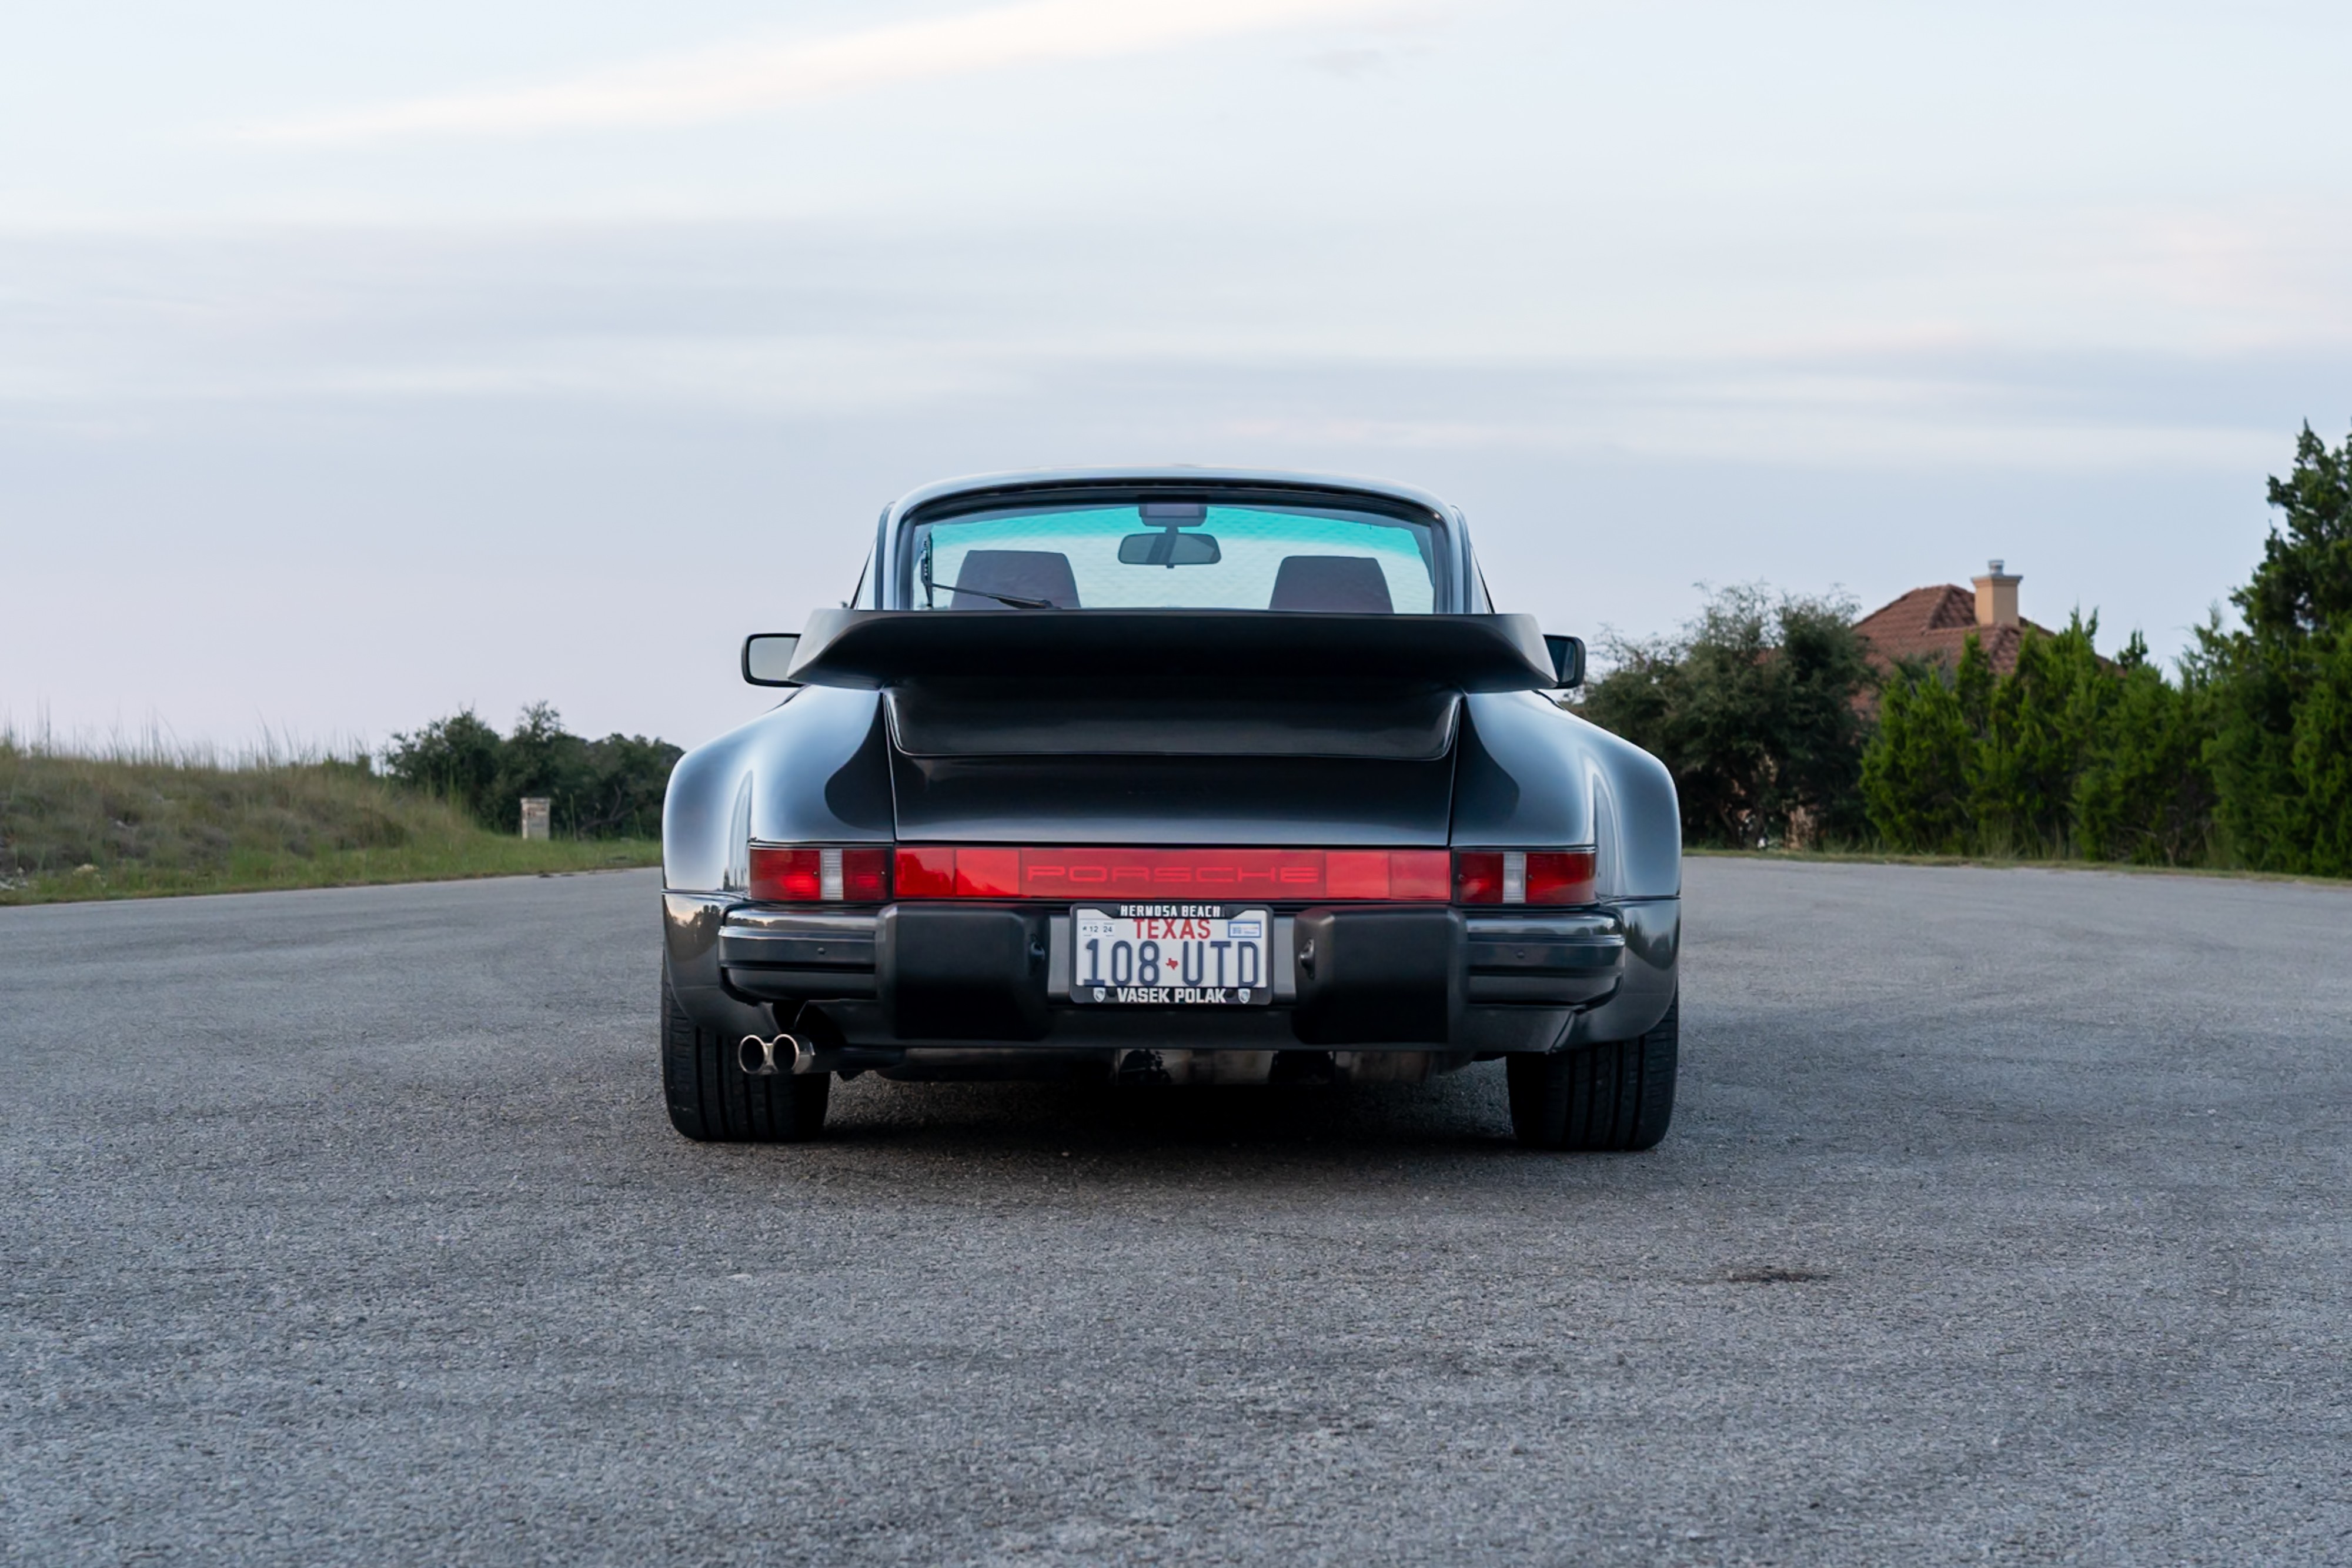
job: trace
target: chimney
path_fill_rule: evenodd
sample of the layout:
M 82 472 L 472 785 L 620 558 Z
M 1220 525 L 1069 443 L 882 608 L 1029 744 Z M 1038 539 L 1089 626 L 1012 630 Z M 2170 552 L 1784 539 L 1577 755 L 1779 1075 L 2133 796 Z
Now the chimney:
M 1976 620 L 1979 626 L 1987 628 L 2013 627 L 2020 623 L 2019 593 L 2020 576 L 2005 574 L 2003 560 L 1993 559 L 1989 562 L 1989 572 L 1973 580 L 1976 595 Z

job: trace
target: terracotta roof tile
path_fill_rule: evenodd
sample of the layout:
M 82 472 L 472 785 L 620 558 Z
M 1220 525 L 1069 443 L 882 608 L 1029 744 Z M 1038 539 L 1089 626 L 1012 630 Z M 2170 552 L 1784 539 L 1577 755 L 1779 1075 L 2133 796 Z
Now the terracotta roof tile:
M 2019 625 L 1979 628 L 1976 620 L 1976 598 L 1972 589 L 1946 585 L 1915 589 L 1860 620 L 1854 627 L 1867 645 L 1874 664 L 1889 671 L 1898 661 L 1916 660 L 1957 666 L 1968 634 L 1977 632 L 1994 673 L 2003 675 L 2014 670 L 2022 625 L 2048 634 L 2047 630 L 2025 621 Z

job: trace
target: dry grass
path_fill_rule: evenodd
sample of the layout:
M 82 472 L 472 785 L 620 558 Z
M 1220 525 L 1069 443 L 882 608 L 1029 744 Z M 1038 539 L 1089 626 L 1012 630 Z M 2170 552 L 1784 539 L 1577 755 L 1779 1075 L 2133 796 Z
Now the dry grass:
M 357 762 L 322 755 L 299 758 L 263 755 L 224 759 L 209 753 L 174 752 L 152 743 L 100 756 L 73 754 L 0 731 L 0 904 L 442 879 L 656 864 L 659 846 L 644 841 L 530 841 L 483 831 L 447 803 L 397 789 Z

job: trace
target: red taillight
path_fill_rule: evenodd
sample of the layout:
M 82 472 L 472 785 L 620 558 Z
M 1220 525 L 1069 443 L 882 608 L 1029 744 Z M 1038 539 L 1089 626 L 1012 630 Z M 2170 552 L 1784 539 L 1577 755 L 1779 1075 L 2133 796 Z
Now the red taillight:
M 1541 851 L 1455 851 L 1454 857 L 1454 900 L 1459 904 L 1554 906 L 1589 904 L 1594 897 L 1596 853 L 1591 850 Z
M 1525 900 L 1530 905 L 1559 905 L 1580 904 L 1591 902 L 1596 891 L 1596 852 L 1591 850 L 1528 852 L 1525 869 Z
M 816 902 L 822 899 L 822 851 L 814 848 L 783 848 L 755 846 L 750 850 L 750 893 L 754 899 L 764 902 Z
M 845 849 L 842 852 L 843 884 L 842 900 L 851 904 L 882 904 L 889 901 L 889 879 L 890 852 L 880 848 Z
M 835 848 L 752 845 L 750 849 L 750 896 L 759 902 L 877 904 L 889 901 L 890 851 L 880 847 Z
M 1450 861 L 1444 850 L 1371 850 L 1044 848 L 905 846 L 896 852 L 897 894 L 901 898 L 1154 898 L 1387 901 L 1444 901 L 1449 894 Z
M 1500 904 L 1503 900 L 1503 852 L 1456 851 L 1453 858 L 1453 900 L 1461 904 Z

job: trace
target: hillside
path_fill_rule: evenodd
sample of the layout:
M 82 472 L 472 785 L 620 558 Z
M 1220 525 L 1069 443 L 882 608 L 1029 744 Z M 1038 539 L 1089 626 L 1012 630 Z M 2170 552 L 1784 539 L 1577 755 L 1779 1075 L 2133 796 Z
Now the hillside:
M 357 763 L 328 759 L 221 762 L 161 755 L 75 756 L 0 737 L 0 904 L 520 874 L 657 863 L 658 845 L 645 840 L 525 841 L 486 831 L 444 800 L 400 789 Z

